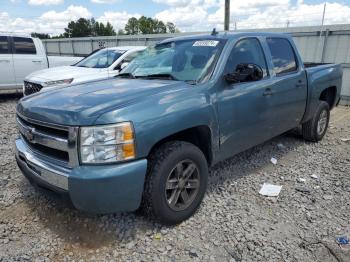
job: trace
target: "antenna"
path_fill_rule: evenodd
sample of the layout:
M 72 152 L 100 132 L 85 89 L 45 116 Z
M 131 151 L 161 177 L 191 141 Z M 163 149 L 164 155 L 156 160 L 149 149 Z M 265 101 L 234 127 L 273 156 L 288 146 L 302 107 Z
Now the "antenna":
M 211 33 L 212 36 L 216 36 L 218 33 L 216 30 L 216 28 L 213 28 L 212 32 Z

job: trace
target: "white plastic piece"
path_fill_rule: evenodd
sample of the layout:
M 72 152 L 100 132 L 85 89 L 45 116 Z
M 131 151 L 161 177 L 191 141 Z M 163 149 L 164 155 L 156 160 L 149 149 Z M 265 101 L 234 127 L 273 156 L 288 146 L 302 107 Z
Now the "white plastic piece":
M 272 157 L 270 161 L 271 161 L 272 164 L 276 165 L 277 163 L 277 159 L 273 157 Z
M 279 195 L 282 188 L 282 186 L 270 184 L 268 183 L 264 183 L 261 189 L 260 188 L 259 194 L 270 197 L 277 197 Z
M 311 177 L 311 178 L 316 179 L 318 179 L 318 176 L 316 174 L 312 174 Z
M 306 181 L 306 179 L 304 178 L 298 178 L 297 181 L 301 183 L 305 183 Z

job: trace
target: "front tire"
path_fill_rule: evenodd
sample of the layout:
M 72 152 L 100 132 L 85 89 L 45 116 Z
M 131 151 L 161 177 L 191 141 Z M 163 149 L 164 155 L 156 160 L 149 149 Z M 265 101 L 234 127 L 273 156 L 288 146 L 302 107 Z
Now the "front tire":
M 324 136 L 327 130 L 329 122 L 330 116 L 330 111 L 328 103 L 323 101 L 320 101 L 313 117 L 307 122 L 302 125 L 302 134 L 304 139 L 309 141 L 316 142 L 320 141 Z
M 208 177 L 208 168 L 206 159 L 202 151 L 197 147 L 191 143 L 178 141 L 164 143 L 152 153 L 149 158 L 149 163 L 142 203 L 142 207 L 146 214 L 163 224 L 168 225 L 172 225 L 177 224 L 187 219 L 194 214 L 200 205 L 204 196 L 206 190 Z

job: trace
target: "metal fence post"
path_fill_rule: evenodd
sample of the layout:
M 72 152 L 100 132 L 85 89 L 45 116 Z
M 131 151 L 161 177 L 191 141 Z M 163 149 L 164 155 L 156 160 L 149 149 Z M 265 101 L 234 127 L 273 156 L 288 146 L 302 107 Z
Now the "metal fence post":
M 321 59 L 321 63 L 324 63 L 326 50 L 327 46 L 327 42 L 330 30 L 329 32 L 329 29 L 328 29 L 323 33 L 325 34 L 323 42 L 322 51 Z
M 58 46 L 59 56 L 61 56 L 61 42 L 62 41 L 58 40 Z
M 75 53 L 74 44 L 74 40 L 71 40 L 71 44 L 73 55 L 73 56 L 77 55 Z

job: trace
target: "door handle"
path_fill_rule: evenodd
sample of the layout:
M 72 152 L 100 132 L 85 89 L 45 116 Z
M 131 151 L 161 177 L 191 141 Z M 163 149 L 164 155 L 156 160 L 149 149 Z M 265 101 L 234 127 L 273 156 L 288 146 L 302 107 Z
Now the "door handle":
M 43 61 L 39 60 L 32 60 L 32 62 L 37 63 L 41 63 Z
M 273 90 L 272 92 L 271 88 L 266 88 L 264 92 L 263 91 L 263 96 L 269 96 L 273 95 Z

